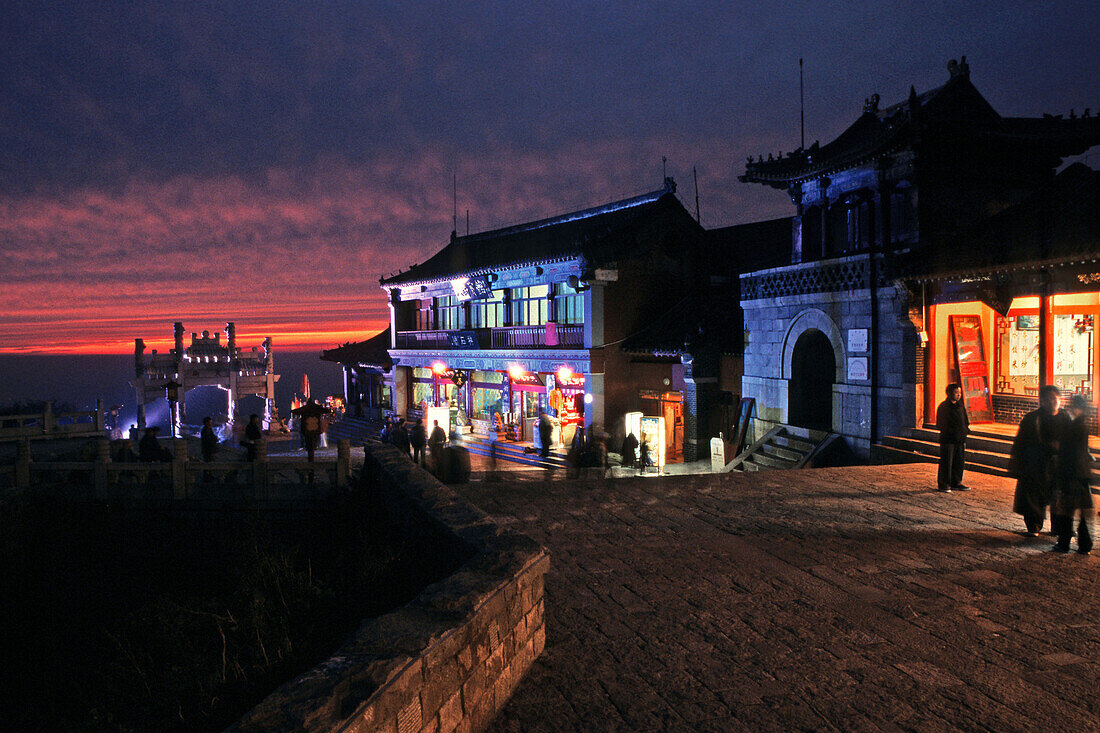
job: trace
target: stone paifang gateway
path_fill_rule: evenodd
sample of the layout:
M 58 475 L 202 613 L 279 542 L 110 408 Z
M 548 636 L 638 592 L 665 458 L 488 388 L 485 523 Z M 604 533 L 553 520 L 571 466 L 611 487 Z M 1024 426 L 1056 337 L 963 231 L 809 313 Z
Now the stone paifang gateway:
M 243 352 L 236 344 L 235 323 L 228 322 L 225 329 L 226 343 L 221 343 L 220 334 L 203 331 L 201 335 L 192 332 L 190 346 L 184 347 L 184 327 L 181 322 L 174 323 L 174 348 L 167 354 L 158 354 L 156 350 L 146 356 L 144 340 L 135 338 L 135 378 L 130 384 L 135 389 L 138 408 L 138 428 L 146 428 L 146 404 L 165 396 L 167 382 L 172 381 L 179 385 L 178 414 L 173 416 L 176 425 L 187 420 L 184 396 L 189 389 L 205 386 L 219 387 L 227 392 L 229 422 L 240 422 L 239 401 L 243 396 L 255 395 L 264 399 L 263 427 L 267 429 L 274 416 L 274 386 L 279 377 L 274 371 L 274 359 L 271 337 L 265 338 L 260 347 L 253 347 L 250 352 Z
M 1089 396 L 1095 421 L 1100 352 L 1095 345 L 1095 321 L 1100 312 L 1100 190 L 1096 171 L 1076 163 L 1055 175 L 1064 160 L 1100 143 L 1100 119 L 1089 114 L 1032 118 L 1001 117 L 972 85 L 966 59 L 950 62 L 947 84 L 880 110 L 878 94 L 866 100 L 862 115 L 834 141 L 774 158 L 750 158 L 740 181 L 764 184 L 787 192 L 795 206 L 789 264 L 740 275 L 745 334 L 742 396 L 756 398 L 758 437 L 779 422 L 841 433 L 858 456 L 866 458 L 877 440 L 930 419 L 948 383 L 961 382 L 971 422 L 1018 422 L 1023 410 L 1035 408 L 1039 384 L 1056 384 L 1065 392 Z

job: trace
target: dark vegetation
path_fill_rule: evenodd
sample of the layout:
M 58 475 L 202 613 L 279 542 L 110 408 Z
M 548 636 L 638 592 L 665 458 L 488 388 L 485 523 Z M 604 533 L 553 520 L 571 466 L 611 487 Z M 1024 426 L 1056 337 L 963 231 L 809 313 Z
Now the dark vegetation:
M 407 602 L 428 584 L 454 571 L 466 554 L 452 539 L 422 532 L 416 538 L 397 531 L 385 517 L 381 503 L 366 490 L 356 489 L 303 510 L 220 509 L 216 511 L 151 509 L 68 502 L 29 492 L 0 502 L 0 654 L 0 717 L 5 728 L 19 730 L 139 731 L 218 730 L 231 723 L 280 684 L 325 659 L 364 618 L 386 612 Z

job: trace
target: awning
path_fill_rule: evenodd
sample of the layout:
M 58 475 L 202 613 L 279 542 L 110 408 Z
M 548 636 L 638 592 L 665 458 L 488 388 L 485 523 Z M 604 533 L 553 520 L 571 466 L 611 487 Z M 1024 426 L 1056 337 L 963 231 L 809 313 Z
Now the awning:
M 546 393 L 546 386 L 542 379 L 538 374 L 529 372 L 523 372 L 516 374 L 508 374 L 513 390 L 518 391 L 529 391 L 542 393 Z

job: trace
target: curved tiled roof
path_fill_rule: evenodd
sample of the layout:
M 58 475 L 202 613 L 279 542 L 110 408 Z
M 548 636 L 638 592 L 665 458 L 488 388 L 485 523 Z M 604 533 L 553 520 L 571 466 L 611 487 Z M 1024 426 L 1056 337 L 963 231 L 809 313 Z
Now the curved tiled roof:
M 674 213 L 678 209 L 682 216 L 694 222 L 675 196 L 675 183 L 666 178 L 666 186 L 655 191 L 605 205 L 550 218 L 455 238 L 425 262 L 395 276 L 380 279 L 380 285 L 388 287 L 482 273 L 521 265 L 563 260 L 582 255 L 591 262 L 604 257 L 612 258 L 618 253 L 613 250 L 622 244 L 615 235 L 628 231 L 633 227 L 642 225 L 649 216 L 661 213 Z

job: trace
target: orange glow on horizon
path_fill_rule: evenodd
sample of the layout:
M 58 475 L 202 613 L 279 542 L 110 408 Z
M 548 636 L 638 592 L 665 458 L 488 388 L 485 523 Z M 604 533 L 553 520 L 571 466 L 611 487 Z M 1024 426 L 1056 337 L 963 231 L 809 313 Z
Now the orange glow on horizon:
M 260 326 L 250 326 L 245 329 L 237 328 L 236 345 L 244 352 L 250 352 L 253 347 L 260 348 L 265 338 L 270 336 L 276 356 L 280 351 L 298 351 L 332 349 L 347 343 L 366 340 L 385 328 L 389 324 L 383 322 L 366 324 L 362 327 L 326 330 L 267 330 Z M 174 346 L 172 335 L 172 323 L 160 325 L 157 332 L 167 337 L 155 338 L 137 333 L 127 340 L 107 338 L 87 339 L 82 342 L 72 341 L 61 341 L 48 345 L 23 348 L 0 348 L 0 355 L 30 354 L 47 355 L 95 355 L 134 354 L 134 338 L 142 338 L 146 346 L 145 354 L 149 355 L 154 349 L 160 354 L 168 353 Z M 184 346 L 190 346 L 190 333 L 208 330 L 214 333 L 214 329 L 207 325 L 191 329 L 185 320 Z M 222 335 L 222 344 L 226 343 L 224 331 L 218 330 Z

